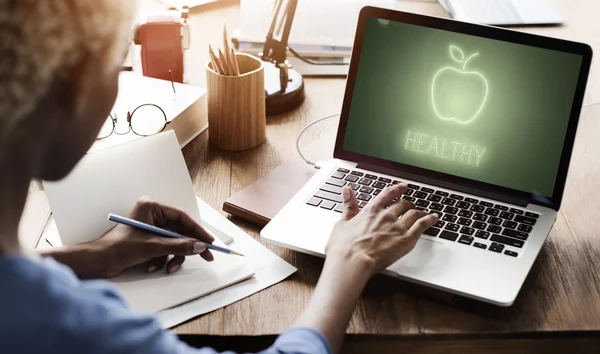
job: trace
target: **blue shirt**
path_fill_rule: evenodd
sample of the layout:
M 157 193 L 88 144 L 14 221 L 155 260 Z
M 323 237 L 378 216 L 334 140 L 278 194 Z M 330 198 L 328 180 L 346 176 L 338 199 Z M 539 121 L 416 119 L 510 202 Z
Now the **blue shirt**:
M 101 280 L 80 281 L 71 270 L 50 258 L 33 260 L 20 256 L 0 257 L 0 351 L 13 354 L 29 353 L 62 354 L 72 353 L 127 354 L 141 353 L 146 354 L 213 354 L 217 352 L 209 348 L 195 349 L 182 342 L 172 332 L 163 330 L 154 316 L 132 312 L 109 283 Z M 330 353 L 328 343 L 321 333 L 309 328 L 294 328 L 280 335 L 273 345 L 262 353 L 267 354 L 321 354 Z

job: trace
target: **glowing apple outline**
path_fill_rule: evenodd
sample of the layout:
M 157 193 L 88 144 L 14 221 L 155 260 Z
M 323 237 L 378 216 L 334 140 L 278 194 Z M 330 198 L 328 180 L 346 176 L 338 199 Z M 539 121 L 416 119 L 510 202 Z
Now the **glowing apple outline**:
M 465 71 L 467 63 L 474 57 L 479 55 L 479 52 L 473 54 L 464 60 L 465 56 L 461 49 L 454 45 L 450 45 L 449 50 L 451 58 L 457 62 L 463 64 L 462 71 L 459 70 L 454 67 L 448 66 L 442 68 L 437 71 L 433 78 L 432 83 L 431 96 L 433 108 L 436 114 L 440 119 L 445 120 L 455 121 L 462 124 L 467 124 L 476 119 L 481 112 L 488 98 L 489 88 L 487 80 L 481 73 L 472 71 Z M 484 98 L 479 109 L 471 119 L 465 121 L 462 121 L 454 117 L 444 117 L 437 109 L 434 96 L 435 88 L 435 83 L 437 76 L 445 70 L 453 70 L 462 75 L 474 74 L 479 76 L 482 78 L 486 88 Z M 456 51 L 461 55 L 461 60 L 455 57 L 454 51 Z

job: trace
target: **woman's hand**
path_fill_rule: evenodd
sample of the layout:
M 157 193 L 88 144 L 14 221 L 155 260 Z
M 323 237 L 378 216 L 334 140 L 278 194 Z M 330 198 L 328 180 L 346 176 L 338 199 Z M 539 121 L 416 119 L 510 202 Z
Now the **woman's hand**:
M 340 220 L 335 226 L 326 247 L 326 261 L 318 283 L 308 306 L 296 323 L 295 327 L 311 327 L 323 333 L 328 340 L 333 353 L 339 352 L 346 328 L 359 297 L 369 278 L 387 267 L 411 251 L 423 232 L 437 221 L 437 215 L 431 215 L 415 210 L 411 202 L 397 199 L 407 190 L 407 185 L 399 184 L 385 189 L 367 206 L 360 210 L 354 193 L 349 187 L 342 187 L 342 193 L 344 204 L 344 211 Z
M 185 256 L 199 255 L 207 261 L 213 261 L 213 256 L 202 241 L 211 243 L 215 240 L 211 233 L 194 221 L 191 217 L 181 210 L 152 201 L 143 197 L 135 206 L 128 217 L 145 223 L 174 231 L 190 238 L 184 239 L 178 239 L 159 237 L 124 225 L 118 224 L 95 242 L 107 258 L 106 277 L 112 277 L 120 274 L 128 268 L 146 262 L 148 272 L 153 272 L 166 267 L 167 273 L 172 273 L 178 270 L 185 260 Z M 174 256 L 168 261 L 170 255 Z
M 134 207 L 128 216 L 133 219 L 156 226 L 169 229 L 190 238 L 183 239 L 174 239 L 160 237 L 119 224 L 98 239 L 90 242 L 51 250 L 43 255 L 52 257 L 68 266 L 81 278 L 115 277 L 130 267 L 145 263 L 148 271 L 153 272 L 166 267 L 166 272 L 170 274 L 178 270 L 184 261 L 186 256 L 199 255 L 207 261 L 213 261 L 213 256 L 202 241 L 212 243 L 214 239 L 210 232 L 195 222 L 191 217 L 181 210 L 142 198 Z M 174 256 L 169 260 L 170 255 Z
M 342 217 L 334 228 L 326 248 L 327 260 L 348 265 L 356 264 L 366 272 L 369 277 L 381 271 L 411 251 L 424 231 L 438 221 L 437 215 L 415 210 L 413 204 L 403 199 L 397 200 L 407 189 L 407 184 L 397 184 L 384 190 L 370 203 L 360 211 L 355 194 L 349 187 L 342 187 L 342 193 L 344 204 L 344 211 Z

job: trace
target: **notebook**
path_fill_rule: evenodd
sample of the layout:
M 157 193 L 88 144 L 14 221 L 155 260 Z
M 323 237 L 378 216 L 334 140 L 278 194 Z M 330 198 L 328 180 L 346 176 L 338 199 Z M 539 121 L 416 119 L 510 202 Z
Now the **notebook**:
M 195 221 L 202 223 L 193 186 L 175 134 L 170 131 L 89 154 L 84 157 L 68 177 L 58 182 L 43 182 L 62 243 L 66 245 L 95 240 L 115 225 L 107 220 L 108 213 L 127 215 L 140 197 L 146 195 L 156 201 L 177 207 L 187 212 Z M 144 268 L 134 268 L 112 280 L 133 308 L 144 311 L 160 311 L 208 294 L 251 277 L 255 269 L 242 258 L 214 253 L 215 261 L 208 263 L 198 256 L 190 256 L 175 274 L 169 275 L 162 271 L 147 275 Z M 225 243 L 217 239 L 215 243 L 224 247 Z
M 560 12 L 552 0 L 439 0 L 440 3 L 453 18 L 460 21 L 479 23 L 493 25 L 504 25 L 508 26 L 515 25 L 561 24 L 564 20 Z

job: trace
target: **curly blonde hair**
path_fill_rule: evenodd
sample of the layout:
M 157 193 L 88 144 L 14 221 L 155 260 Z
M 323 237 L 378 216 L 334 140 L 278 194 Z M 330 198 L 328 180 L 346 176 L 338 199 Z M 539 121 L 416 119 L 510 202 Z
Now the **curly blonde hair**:
M 16 131 L 25 117 L 32 112 L 56 80 L 69 75 L 69 70 L 87 55 L 106 55 L 106 67 L 97 69 L 102 70 L 119 65 L 128 43 L 122 39 L 131 28 L 136 0 L 0 0 L 0 148 L 10 134 Z

